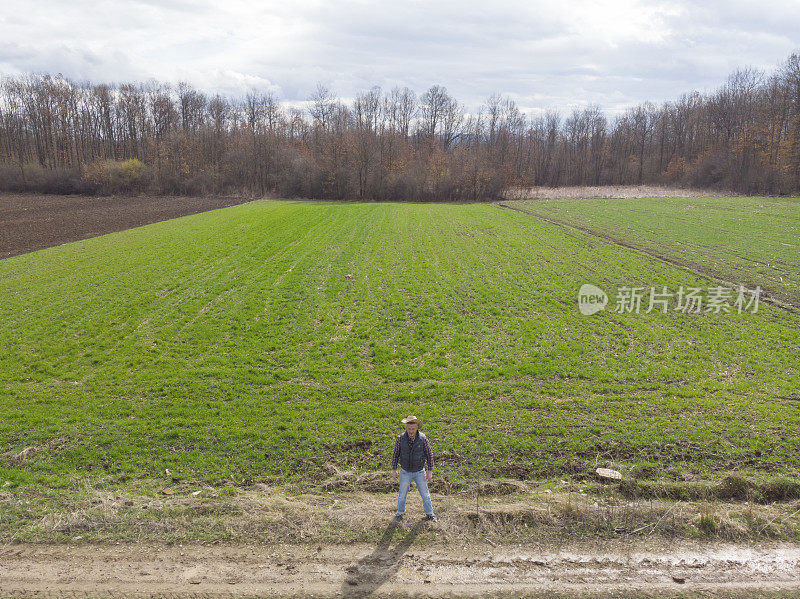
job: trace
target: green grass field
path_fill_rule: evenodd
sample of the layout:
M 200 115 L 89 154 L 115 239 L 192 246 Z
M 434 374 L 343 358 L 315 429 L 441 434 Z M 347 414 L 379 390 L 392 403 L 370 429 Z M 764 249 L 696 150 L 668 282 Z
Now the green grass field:
M 713 479 L 733 470 L 757 477 L 800 474 L 800 316 L 766 304 L 755 314 L 615 313 L 609 310 L 587 317 L 577 311 L 577 291 L 584 282 L 603 286 L 710 286 L 709 280 L 610 241 L 493 205 L 345 204 L 296 201 L 261 201 L 86 240 L 0 261 L 0 478 L 18 486 L 66 487 L 84 476 L 112 485 L 138 478 L 164 478 L 165 468 L 179 480 L 287 481 L 316 484 L 327 461 L 364 471 L 387 469 L 400 418 L 412 412 L 424 419 L 437 457 L 437 488 L 457 487 L 481 477 L 563 478 L 609 462 L 640 477 Z M 661 226 L 701 248 L 745 282 L 747 259 L 764 261 L 779 244 L 797 241 L 779 222 L 798 223 L 798 203 L 775 201 L 785 221 L 751 210 L 754 200 L 703 200 L 712 208 L 692 210 L 708 220 L 663 219 Z M 740 230 L 734 248 L 721 242 L 716 223 L 739 210 L 752 230 L 770 231 L 770 238 Z M 626 233 L 648 244 L 653 240 L 639 208 L 625 212 Z M 779 255 L 792 285 L 798 284 L 796 247 Z M 605 204 L 595 201 L 585 212 L 599 223 Z M 13 456 L 30 445 L 38 450 L 17 463 Z
M 758 285 L 775 298 L 800 308 L 800 198 L 754 198 L 659 198 L 531 200 L 509 203 L 542 216 L 585 228 L 671 259 L 706 273 L 753 288 Z

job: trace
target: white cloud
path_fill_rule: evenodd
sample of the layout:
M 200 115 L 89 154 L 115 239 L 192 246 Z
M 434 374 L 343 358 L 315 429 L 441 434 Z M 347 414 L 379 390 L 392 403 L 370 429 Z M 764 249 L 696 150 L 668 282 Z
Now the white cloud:
M 373 85 L 407 85 L 420 92 L 435 83 L 444 85 L 469 108 L 475 108 L 493 91 L 512 95 L 520 105 L 534 111 L 598 103 L 612 113 L 644 100 L 661 101 L 694 89 L 708 90 L 722 83 L 729 72 L 742 65 L 770 69 L 800 47 L 800 2 L 790 0 L 755 4 L 734 0 L 697 3 L 684 0 L 669 3 L 640 0 L 576 0 L 558 3 L 499 0 L 495 2 L 299 0 L 295 2 L 148 0 L 89 1 L 5 0 L 0 22 L 0 73 L 59 72 L 73 79 L 113 82 L 155 79 L 173 82 L 184 79 L 207 91 L 238 95 L 255 88 L 272 91 L 291 103 L 306 99 L 320 80 L 345 98 Z

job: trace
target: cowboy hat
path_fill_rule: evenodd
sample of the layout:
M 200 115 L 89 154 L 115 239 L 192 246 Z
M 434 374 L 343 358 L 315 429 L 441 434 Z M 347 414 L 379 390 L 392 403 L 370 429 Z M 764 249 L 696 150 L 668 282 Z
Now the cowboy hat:
M 401 423 L 405 424 L 410 423 L 415 423 L 419 426 L 423 425 L 422 424 L 422 421 L 415 416 L 411 415 L 401 420 Z

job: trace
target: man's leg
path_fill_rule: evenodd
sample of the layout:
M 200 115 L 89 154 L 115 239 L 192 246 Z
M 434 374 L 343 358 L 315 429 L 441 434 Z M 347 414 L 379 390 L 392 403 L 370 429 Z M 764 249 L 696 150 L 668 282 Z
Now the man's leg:
M 399 516 L 403 514 L 405 510 L 406 499 L 411 481 L 411 473 L 405 471 L 404 469 L 400 468 L 399 473 L 399 490 L 397 510 L 397 515 Z
M 430 516 L 434 515 L 431 498 L 426 479 L 426 470 L 423 469 L 414 474 L 414 479 L 423 501 L 424 510 L 426 515 Z

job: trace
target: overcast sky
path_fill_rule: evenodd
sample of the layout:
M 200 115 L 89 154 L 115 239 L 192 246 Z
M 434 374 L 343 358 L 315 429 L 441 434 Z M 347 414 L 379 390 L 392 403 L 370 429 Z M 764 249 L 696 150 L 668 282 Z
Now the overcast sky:
M 609 1 L 427 1 L 191 0 L 4 0 L 0 18 L 0 74 L 13 75 L 32 72 L 61 73 L 71 79 L 113 83 L 156 79 L 169 82 L 188 81 L 204 91 L 239 96 L 252 89 L 272 90 L 282 101 L 306 101 L 319 81 L 345 99 L 376 84 L 386 89 L 398 84 L 422 92 L 433 84 L 442 84 L 472 111 L 493 91 L 509 96 L 528 112 L 598 103 L 611 114 L 642 101 L 674 99 L 686 90 L 712 91 L 737 67 L 753 66 L 771 72 L 793 52 L 800 51 L 800 0 L 745 2 L 729 0 L 651 2 L 631 0 Z

